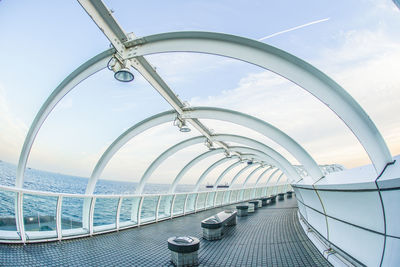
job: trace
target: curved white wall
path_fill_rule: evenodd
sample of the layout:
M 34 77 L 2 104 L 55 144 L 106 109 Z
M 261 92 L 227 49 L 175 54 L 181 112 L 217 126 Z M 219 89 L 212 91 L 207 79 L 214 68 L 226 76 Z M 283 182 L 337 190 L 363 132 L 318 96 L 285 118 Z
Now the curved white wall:
M 380 176 L 376 176 L 373 166 L 369 165 L 339 172 L 329 174 L 323 179 L 314 184 L 308 183 L 303 181 L 292 185 L 298 201 L 300 214 L 307 223 L 324 238 L 326 243 L 332 244 L 333 249 L 351 261 L 369 266 L 400 266 L 400 156 L 396 156 L 394 164 L 387 165 L 385 170 Z

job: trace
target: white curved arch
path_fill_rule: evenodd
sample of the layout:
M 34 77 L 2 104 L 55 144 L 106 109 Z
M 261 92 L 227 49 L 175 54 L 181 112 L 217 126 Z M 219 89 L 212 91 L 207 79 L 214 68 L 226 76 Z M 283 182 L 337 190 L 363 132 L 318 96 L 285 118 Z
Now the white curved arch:
M 227 167 L 220 175 L 217 179 L 214 186 L 216 186 L 220 183 L 223 178 L 230 170 L 243 163 L 243 162 L 240 161 L 240 160 L 236 162 Z
M 218 33 L 196 32 L 174 32 L 154 35 L 136 39 L 128 43 L 130 47 L 136 47 L 133 57 L 149 54 L 180 51 L 185 52 L 196 52 L 214 54 L 234 58 L 251 63 L 272 71 L 292 81 L 307 90 L 331 108 L 341 118 L 357 137 L 370 157 L 377 174 L 393 159 L 381 135 L 372 121 L 360 106 L 344 89 L 323 73 L 311 65 L 292 55 L 264 43 L 240 37 Z M 18 162 L 15 186 L 19 188 L 23 186 L 26 165 L 33 142 L 42 124 L 60 99 L 78 84 L 89 76 L 105 67 L 107 61 L 116 50 L 109 49 L 86 62 L 68 76 L 52 93 L 43 105 L 32 123 L 24 142 Z
M 127 130 L 121 135 L 108 147 L 99 160 L 96 165 L 89 179 L 88 184 L 86 190 L 86 194 L 92 194 L 94 190 L 96 183 L 102 172 L 109 161 L 119 149 L 135 136 L 155 126 L 174 120 L 177 114 L 173 111 L 168 111 L 153 116 L 142 121 L 133 126 Z
M 109 49 L 97 55 L 86 62 L 79 67 L 64 79 L 50 95 L 37 113 L 30 127 L 26 137 L 21 151 L 17 168 L 15 186 L 21 188 L 23 187 L 25 170 L 30 151 L 36 136 L 42 125 L 48 116 L 60 100 L 77 85 L 84 80 L 95 73 L 105 68 L 108 61 L 115 52 L 115 49 Z
M 266 175 L 266 173 L 273 169 L 275 167 L 270 166 L 268 167 L 267 167 L 265 171 L 264 170 L 257 179 L 255 184 L 257 187 L 257 185 L 262 178 Z
M 293 151 L 297 154 L 292 154 L 301 162 L 307 163 L 309 168 L 312 168 L 308 171 L 315 173 L 320 173 L 321 177 L 322 173 L 316 163 L 304 149 L 286 134 L 268 123 L 251 116 L 238 112 L 220 108 L 198 107 L 192 107 L 190 111 L 184 112 L 191 116 L 194 115 L 198 118 L 209 118 L 228 121 L 239 124 L 245 127 L 250 127 L 268 137 L 268 133 L 274 137 L 271 139 L 280 141 L 281 145 L 286 148 L 289 152 Z M 87 195 L 93 193 L 95 185 L 101 173 L 109 161 L 116 152 L 133 137 L 150 128 L 155 126 L 175 119 L 175 115 L 174 111 L 168 111 L 153 116 L 133 126 L 127 130 L 112 143 L 103 154 L 96 166 L 89 180 L 88 186 L 86 190 Z M 298 173 L 289 169 L 293 168 L 289 165 L 285 164 L 290 172 L 288 176 L 295 180 L 290 174 Z M 231 114 L 232 118 L 228 115 Z
M 239 157 L 235 155 L 234 155 L 230 157 L 223 158 L 215 162 L 211 165 L 204 171 L 196 182 L 194 192 L 197 192 L 199 188 L 201 183 L 211 171 L 220 165 L 226 162 L 231 160 L 238 159 Z M 241 155 L 245 157 L 249 155 L 251 156 L 251 155 L 256 156 L 252 154 L 249 154 L 247 155 Z M 215 184 L 213 188 L 216 190 L 217 186 L 217 184 Z
M 223 153 L 226 151 L 222 148 L 218 148 L 218 149 L 208 151 L 204 153 L 203 153 L 196 157 L 187 164 L 184 167 L 178 174 L 175 178 L 170 187 L 169 192 L 170 193 L 176 192 L 175 191 L 176 187 L 185 174 L 196 164 L 202 160 L 210 156 L 221 153 Z
M 264 152 L 279 162 L 288 172 L 293 179 L 296 177 L 300 178 L 297 172 L 289 161 L 279 153 L 273 149 L 266 145 L 260 142 L 253 139 L 237 135 L 227 134 L 220 134 L 212 136 L 212 139 L 218 141 L 227 141 L 244 144 L 247 146 L 260 150 Z
M 251 172 L 248 176 L 243 183 L 243 186 L 242 187 L 244 188 L 253 175 L 259 170 L 263 168 L 264 168 L 266 167 L 262 165 L 260 166 Z
M 196 107 L 185 113 L 184 116 L 189 118 L 206 119 L 215 119 L 229 122 L 246 127 L 250 128 L 269 138 L 285 148 L 306 168 L 311 177 L 315 180 L 320 179 L 323 175 L 319 167 L 312 157 L 294 140 L 280 130 L 264 121 L 252 116 L 235 111 L 212 107 Z
M 229 185 L 231 187 L 241 175 L 242 173 L 251 168 L 254 167 L 254 164 L 250 165 L 248 165 L 241 169 L 232 179 Z M 261 164 L 257 163 L 255 164 L 259 164 L 259 165 Z
M 270 156 L 275 160 L 281 164 L 288 172 L 290 176 L 295 180 L 298 178 L 298 174 L 289 161 L 280 154 L 271 148 L 257 141 L 247 137 L 237 135 L 220 134 L 216 135 L 212 135 L 212 139 L 218 141 L 228 141 L 240 143 L 244 144 L 248 146 L 256 148 L 264 152 Z M 136 193 L 141 194 L 143 190 L 146 183 L 152 174 L 165 160 L 175 153 L 189 146 L 196 144 L 203 143 L 207 139 L 202 136 L 198 136 L 183 141 L 169 148 L 157 157 L 146 170 L 141 179 L 137 188 Z M 203 180 L 206 177 L 202 175 L 197 182 L 195 188 L 197 188 Z
M 184 167 L 179 173 L 174 180 L 171 185 L 169 191 L 171 193 L 175 192 L 176 187 L 185 174 L 196 164 L 202 160 L 210 156 L 220 153 L 224 153 L 225 151 L 224 149 L 220 148 L 214 150 L 208 151 L 198 156 L 192 160 L 186 165 Z M 259 150 L 247 147 L 235 146 L 229 147 L 234 151 L 248 153 L 252 153 L 259 157 L 259 158 L 264 159 L 269 163 L 271 163 L 271 161 L 281 168 L 283 169 L 281 170 L 287 173 L 287 172 L 281 165 L 265 153 Z
M 272 172 L 268 179 L 266 183 L 266 185 L 268 185 L 272 177 L 279 171 L 281 170 L 279 169 L 277 169 L 273 172 Z
M 136 39 L 128 43 L 128 46 L 137 48 L 135 56 L 140 56 L 159 53 L 172 52 L 193 52 L 213 54 L 238 59 L 261 67 L 269 70 L 293 82 L 309 92 L 329 107 L 333 112 L 337 114 L 356 136 L 368 154 L 374 166 L 377 173 L 380 173 L 388 163 L 392 161 L 392 157 L 388 148 L 380 133 L 370 118 L 357 102 L 337 83 L 325 74 L 310 64 L 286 52 L 261 42 L 241 37 L 219 33 L 201 32 L 173 32 L 154 35 Z M 312 177 L 316 177 L 315 174 L 310 173 Z

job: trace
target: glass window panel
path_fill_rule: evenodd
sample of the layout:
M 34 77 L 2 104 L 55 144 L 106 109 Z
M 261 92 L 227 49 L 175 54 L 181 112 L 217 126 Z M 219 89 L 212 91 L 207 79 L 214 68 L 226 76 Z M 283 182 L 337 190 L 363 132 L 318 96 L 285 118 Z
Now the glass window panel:
M 244 191 L 246 190 L 239 190 L 239 194 L 238 192 L 239 196 L 239 199 L 237 200 L 242 201 L 244 200 Z
M 225 193 L 223 197 L 223 204 L 228 204 L 230 199 L 230 195 L 232 191 L 225 191 Z
M 16 195 L 18 195 L 14 192 L 10 192 L 0 190 L 0 230 L 12 231 L 16 231 L 17 230 L 15 217 L 15 207 Z
M 172 195 L 169 195 L 165 196 L 161 196 L 161 198 L 158 213 L 158 219 L 161 219 L 170 217 L 172 201 L 173 197 Z
M 194 211 L 195 207 L 195 202 L 197 194 L 189 194 L 186 202 L 186 208 L 185 212 L 190 212 Z
M 236 202 L 237 201 L 238 191 L 239 190 L 233 190 L 231 193 L 230 199 L 230 203 Z
M 250 197 L 251 189 L 246 189 L 244 195 L 244 199 L 246 200 L 250 199 Z
M 215 194 L 217 194 L 216 196 L 215 205 L 218 206 L 222 205 L 222 202 L 224 191 L 220 191 Z
M 23 194 L 23 206 L 24 224 L 25 230 L 27 234 L 28 239 L 44 238 L 44 235 L 35 235 L 34 231 L 35 232 L 47 232 L 46 237 L 56 237 L 56 217 L 57 197 L 49 196 L 34 195 L 30 194 Z
M 137 223 L 138 213 L 138 209 L 140 201 L 140 197 L 129 197 L 127 198 L 123 198 L 121 205 L 120 214 L 120 227 L 122 227 L 130 225 L 136 225 Z
M 206 203 L 206 208 L 211 207 L 213 206 L 214 202 L 214 200 L 215 192 L 209 192 Z
M 205 204 L 207 193 L 199 193 L 198 199 L 197 202 L 197 210 L 202 209 L 206 208 L 205 207 Z
M 116 217 L 117 209 L 119 198 L 96 198 L 95 203 L 93 219 L 93 222 L 94 230 L 97 231 L 112 229 L 116 227 Z
M 184 209 L 184 205 L 186 198 L 187 195 L 185 194 L 181 195 L 176 195 L 174 203 L 173 211 L 173 215 L 178 215 L 183 214 Z
M 64 229 L 65 230 L 75 229 L 82 228 L 83 226 L 82 220 L 83 208 L 85 198 L 63 197 L 62 203 L 61 214 L 61 225 L 63 232 L 63 236 L 65 233 Z M 88 200 L 90 200 L 89 197 Z
M 149 197 L 144 197 L 141 210 L 141 223 L 152 221 L 155 221 L 155 216 L 156 208 L 158 201 L 159 196 L 153 196 Z

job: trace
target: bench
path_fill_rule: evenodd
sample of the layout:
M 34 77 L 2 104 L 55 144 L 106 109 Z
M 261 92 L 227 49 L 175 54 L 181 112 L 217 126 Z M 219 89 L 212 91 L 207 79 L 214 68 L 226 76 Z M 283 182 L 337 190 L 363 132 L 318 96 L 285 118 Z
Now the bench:
M 223 233 L 226 226 L 232 226 L 236 225 L 236 218 L 237 212 L 235 211 L 229 210 L 225 210 L 215 215 L 205 219 L 201 222 L 201 226 L 203 230 L 203 238 L 207 239 L 208 240 L 218 240 L 222 238 Z
M 199 239 L 189 236 L 182 236 L 180 237 L 172 237 L 167 240 L 168 244 L 168 248 L 171 252 L 171 260 L 175 266 L 179 267 L 184 266 L 196 266 L 199 264 L 198 257 L 198 252 L 200 245 Z
M 268 198 L 270 198 L 270 203 L 275 203 L 276 201 L 276 195 L 272 195 Z
M 259 202 L 261 201 L 255 200 L 247 202 L 250 204 L 253 204 L 254 206 L 254 211 L 256 211 L 259 207 Z
M 268 200 L 271 198 L 265 197 L 264 198 L 260 198 L 262 206 L 267 206 L 268 204 Z
M 288 191 L 287 194 L 287 198 L 292 198 L 293 191 Z
M 279 193 L 278 196 L 278 200 L 280 201 L 284 200 L 284 195 L 286 194 L 282 193 Z
M 258 200 L 256 201 L 249 201 L 249 212 L 256 212 L 258 208 Z
M 238 205 L 236 206 L 237 212 L 237 216 L 239 217 L 243 217 L 248 215 L 248 212 L 249 206 L 244 204 L 242 205 Z

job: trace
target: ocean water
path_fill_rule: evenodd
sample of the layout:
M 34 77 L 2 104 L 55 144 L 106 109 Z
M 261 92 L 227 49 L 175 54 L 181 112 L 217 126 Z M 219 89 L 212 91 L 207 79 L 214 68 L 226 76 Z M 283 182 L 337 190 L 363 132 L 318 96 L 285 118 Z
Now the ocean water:
M 84 194 L 88 180 L 88 178 L 73 176 L 27 168 L 25 175 L 24 189 L 61 193 Z M 23 209 L 25 228 L 28 231 L 46 231 L 55 229 L 55 221 L 57 201 L 57 197 L 43 196 L 39 196 L 31 194 L 24 194 L 23 205 Z M 62 205 L 62 228 L 67 229 L 82 228 L 82 213 L 84 198 L 64 197 Z M 15 213 L 15 193 L 0 191 L 0 230 L 16 230 L 14 215 Z M 97 199 L 94 212 L 94 226 L 98 226 L 115 223 L 115 216 L 118 203 L 118 199 Z M 134 194 L 137 184 L 133 182 L 127 182 L 103 180 L 99 180 L 95 189 L 95 194 Z M 0 160 L 0 185 L 9 186 L 14 186 L 16 174 L 16 166 Z M 140 216 L 142 221 L 147 221 L 152 220 L 155 216 L 155 207 L 158 201 L 157 197 L 149 197 L 144 200 Z M 139 198 L 126 198 L 122 203 L 120 221 L 132 221 L 132 206 L 135 210 L 139 202 Z M 144 190 L 144 194 L 151 194 L 166 193 L 169 188 L 169 184 L 147 184 Z M 160 210 L 165 212 L 164 216 L 169 216 L 169 209 L 172 198 L 165 198 L 160 205 Z M 176 192 L 191 192 L 195 186 L 192 185 L 178 185 Z M 184 198 L 177 198 L 175 201 L 176 207 L 183 206 Z M 159 216 L 163 216 L 162 212 Z

